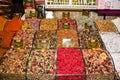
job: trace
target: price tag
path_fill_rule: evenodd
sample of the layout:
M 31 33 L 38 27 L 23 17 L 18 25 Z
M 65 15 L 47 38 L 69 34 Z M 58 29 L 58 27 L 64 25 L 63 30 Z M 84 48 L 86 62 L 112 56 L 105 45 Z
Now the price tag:
M 0 47 L 2 44 L 2 38 L 0 38 Z
M 49 48 L 49 40 L 45 40 L 39 39 L 37 41 L 36 47 L 39 48 Z
M 14 41 L 14 48 L 23 48 L 23 40 L 19 39 L 15 40 Z
M 65 29 L 70 29 L 70 23 L 66 22 L 64 24 L 63 22 L 62 28 Z
M 65 39 L 67 38 L 63 39 L 62 44 L 63 47 L 74 47 L 74 44 L 72 39 Z

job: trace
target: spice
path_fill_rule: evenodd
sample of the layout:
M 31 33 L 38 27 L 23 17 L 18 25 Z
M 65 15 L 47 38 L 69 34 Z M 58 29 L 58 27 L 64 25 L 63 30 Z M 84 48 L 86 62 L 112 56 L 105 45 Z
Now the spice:
M 3 17 L 0 16 L 0 31 L 3 31 L 5 24 L 9 21 Z
M 4 29 L 4 31 L 17 31 L 21 29 L 23 22 L 24 21 L 18 18 L 13 18 L 10 22 L 9 20 L 9 24 L 8 22 Z
M 16 32 L 6 31 L 1 31 L 0 34 L 1 41 L 1 45 L 0 46 L 3 48 L 10 48 L 12 39 L 15 33 Z

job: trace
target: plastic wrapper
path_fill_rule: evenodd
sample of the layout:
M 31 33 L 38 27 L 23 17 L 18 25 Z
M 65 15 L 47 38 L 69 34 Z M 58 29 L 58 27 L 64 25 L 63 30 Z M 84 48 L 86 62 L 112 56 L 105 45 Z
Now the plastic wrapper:
M 111 20 L 95 20 L 95 22 L 100 32 L 117 32 L 117 30 L 114 24 Z
M 102 32 L 104 33 L 100 33 L 100 35 L 105 45 L 107 50 L 110 52 L 120 52 L 120 35 L 116 33 L 112 32 Z
M 49 31 L 43 30 L 38 31 L 36 32 L 34 41 L 33 48 L 56 48 L 56 31 L 53 30 Z
M 76 31 L 72 29 L 67 29 L 69 30 L 61 30 L 57 31 L 57 48 L 63 47 L 63 48 L 67 47 L 71 47 L 78 48 L 79 47 L 78 42 L 78 36 Z
M 24 25 L 22 27 L 24 30 L 26 28 L 35 30 L 39 30 L 40 23 L 40 19 L 27 19 L 24 21 Z
M 64 48 L 58 48 L 57 51 L 57 55 L 56 68 L 57 78 L 56 76 L 57 80 L 84 80 L 84 73 L 85 75 L 84 68 L 84 63 L 82 55 L 82 51 L 81 53 L 80 49 L 66 48 L 62 49 Z
M 50 78 L 50 80 L 55 80 L 51 78 L 55 77 L 54 76 L 55 72 L 55 63 L 54 65 L 55 59 L 55 50 L 49 49 L 35 49 L 31 51 L 30 56 L 28 60 L 28 62 L 27 75 L 28 79 L 34 78 L 32 79 L 37 78 L 39 79 L 37 80 L 41 80 L 41 78 L 44 78 L 42 80 L 45 79 L 43 80 L 48 80 L 46 79 Z
M 1 78 L 0 79 L 5 80 L 3 79 L 8 80 L 6 79 L 11 80 L 25 80 L 25 75 L 26 69 L 25 71 L 26 67 L 26 62 L 28 54 L 28 50 L 21 49 L 19 50 L 8 50 L 2 59 L 2 60 L 0 64 L 0 76 Z
M 40 30 L 57 30 L 58 24 L 57 18 L 56 20 L 55 18 L 53 19 L 47 18 L 49 19 L 42 19 L 40 25 Z
M 78 31 L 79 43 L 79 47 L 82 49 L 88 48 L 89 49 L 98 48 L 102 47 L 101 48 L 105 49 L 105 47 L 103 43 L 97 30 L 91 30 L 85 29 L 87 30 L 80 30 Z
M 12 42 L 12 46 L 11 47 L 15 49 L 19 48 L 24 49 L 28 48 L 26 49 L 32 48 L 33 41 L 35 32 L 34 30 L 21 30 L 17 32 L 14 37 Z
M 58 29 L 60 30 L 63 29 L 71 29 L 76 30 L 76 21 L 72 19 L 68 18 L 65 19 L 64 17 L 63 19 L 59 19 Z M 63 25 L 66 23 L 69 24 L 69 27 Z
M 100 80 L 102 79 L 102 80 L 106 79 L 110 80 L 114 80 L 115 75 L 115 71 L 114 66 L 112 60 L 110 56 L 106 51 L 101 49 L 94 50 L 88 49 L 89 50 L 86 49 L 81 50 L 83 51 L 83 55 L 85 60 L 85 64 L 86 76 L 87 74 L 86 79 L 89 80 L 89 79 L 91 76 L 93 80 L 97 80 L 95 79 Z

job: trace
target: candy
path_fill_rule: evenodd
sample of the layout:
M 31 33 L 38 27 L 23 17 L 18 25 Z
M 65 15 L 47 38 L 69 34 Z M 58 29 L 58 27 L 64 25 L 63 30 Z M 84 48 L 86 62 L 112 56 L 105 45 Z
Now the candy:
M 67 30 L 59 30 L 57 33 L 57 47 L 73 47 L 77 48 L 79 46 L 78 43 L 78 39 L 77 32 L 75 30 L 69 29 Z M 64 42 L 65 38 L 67 40 L 68 40 L 64 45 Z M 67 43 L 68 42 L 70 43 Z M 65 45 L 67 46 L 64 46 Z
M 74 80 L 76 79 L 79 80 L 77 79 L 84 80 L 84 76 L 74 76 L 78 74 L 78 75 L 81 74 L 83 75 L 84 73 L 84 64 L 81 51 L 79 49 L 67 48 L 61 49 L 63 48 L 58 48 L 57 53 L 57 65 L 56 70 L 58 71 L 56 71 L 58 75 L 61 75 L 61 77 L 57 76 L 58 80 L 62 80 L 60 79 L 65 80 L 71 79 Z M 65 75 L 68 74 L 69 74 L 69 76 Z M 62 76 L 63 73 L 64 76 Z M 75 75 L 72 75 L 73 74 Z
M 27 56 L 28 50 L 25 50 L 22 49 L 18 50 L 8 50 L 4 56 L 2 60 L 2 62 L 0 66 L 0 73 L 11 74 L 24 74 L 25 73 L 26 63 Z
M 27 19 L 24 21 L 24 25 L 22 26 L 23 30 L 27 28 L 29 29 L 38 30 L 39 30 L 40 23 L 40 19 Z
M 78 31 L 79 43 L 79 47 L 83 49 L 86 48 L 91 48 L 91 47 L 95 48 L 96 47 L 97 48 L 102 47 L 100 48 L 104 48 L 104 44 L 103 44 L 101 39 L 97 30 L 91 30 L 85 29 L 87 30 L 80 30 Z M 98 40 L 95 42 L 99 45 L 93 46 L 89 46 L 91 45 L 87 43 L 90 41 L 92 41 L 92 38 L 94 40 Z
M 21 30 L 17 32 L 16 35 L 14 37 L 12 42 L 12 46 L 11 46 L 12 48 L 32 48 L 33 38 L 34 38 L 34 33 L 36 32 L 34 30 L 30 30 L 30 29 L 29 30 Z M 21 46 L 18 45 L 17 47 L 15 47 L 15 40 L 21 40 L 22 41 Z M 22 47 L 21 47 L 22 46 Z
M 63 29 L 62 26 L 63 28 L 63 23 L 69 23 L 70 25 L 70 29 L 72 29 L 76 30 L 76 21 L 72 19 L 68 19 L 70 18 L 66 19 L 62 18 L 64 19 L 59 19 L 59 25 L 58 23 L 59 29 L 58 27 L 59 30 Z
M 100 32 L 116 32 L 116 30 L 115 26 L 113 22 L 109 20 L 95 20 L 95 22 Z
M 96 75 L 96 77 L 93 75 L 94 77 L 95 78 L 92 77 L 93 80 L 99 79 L 98 80 L 102 79 L 106 79 L 108 77 L 110 79 L 111 77 L 111 80 L 114 80 L 114 71 L 115 71 L 110 57 L 108 53 L 105 51 L 101 49 L 94 50 L 88 49 L 89 50 L 85 49 L 81 50 L 83 51 L 83 53 L 85 61 L 86 66 L 85 67 L 86 72 L 87 76 L 87 79 L 89 79 L 89 78 L 92 74 L 96 74 L 100 75 L 102 77 L 97 77 Z M 104 75 L 109 75 L 109 76 L 104 77 L 106 76 Z M 101 75 L 102 73 L 103 75 Z
M 57 19 L 42 19 L 40 25 L 40 30 L 57 30 L 57 26 L 58 24 Z
M 36 50 L 32 50 L 31 53 L 29 60 L 28 67 L 28 74 L 54 74 L 54 65 L 55 51 L 54 50 L 46 49 L 44 50 L 40 49 L 42 50 L 38 49 L 34 49 Z
M 56 44 L 56 35 L 55 35 L 56 33 L 57 32 L 53 30 L 49 31 L 43 30 L 38 31 L 36 32 L 34 41 L 33 48 L 55 48 Z

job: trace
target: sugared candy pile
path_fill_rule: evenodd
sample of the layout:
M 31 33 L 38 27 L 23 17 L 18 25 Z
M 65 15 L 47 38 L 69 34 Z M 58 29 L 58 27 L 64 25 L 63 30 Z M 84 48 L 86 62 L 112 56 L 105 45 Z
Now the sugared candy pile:
M 57 74 L 84 74 L 84 64 L 82 54 L 80 50 L 79 49 L 67 48 L 61 49 L 63 48 L 58 48 L 57 53 L 57 62 L 56 66 L 58 66 L 56 68 Z M 64 78 L 61 80 L 66 80 L 70 78 L 73 79 L 77 78 L 75 77 L 72 78 L 72 76 L 67 77 L 63 76 L 62 78 Z M 85 78 L 81 77 L 80 80 L 83 80 Z M 77 77 L 79 77 L 78 75 Z M 60 80 L 59 78 L 58 80 Z

